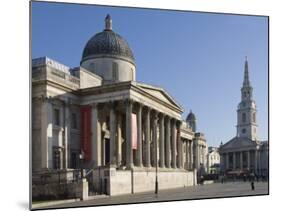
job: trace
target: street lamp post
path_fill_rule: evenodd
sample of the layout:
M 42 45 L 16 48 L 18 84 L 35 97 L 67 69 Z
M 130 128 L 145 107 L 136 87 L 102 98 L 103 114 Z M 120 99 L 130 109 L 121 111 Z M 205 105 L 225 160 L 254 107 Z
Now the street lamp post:
M 83 179 L 83 170 L 82 165 L 84 157 L 84 153 L 82 149 L 80 155 L 79 153 L 80 167 L 81 179 Z

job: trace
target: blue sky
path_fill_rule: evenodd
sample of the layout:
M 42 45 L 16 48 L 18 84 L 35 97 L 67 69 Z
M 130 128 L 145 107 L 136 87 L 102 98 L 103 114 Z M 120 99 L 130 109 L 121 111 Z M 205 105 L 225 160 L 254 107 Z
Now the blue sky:
M 137 69 L 137 81 L 162 87 L 181 104 L 185 111 L 183 115 L 184 120 L 190 109 L 195 113 L 197 120 L 197 129 L 205 134 L 209 146 L 217 146 L 221 141 L 225 142 L 236 135 L 237 116 L 236 112 L 237 106 L 240 101 L 240 89 L 242 85 L 245 56 L 248 56 L 250 80 L 254 89 L 253 93 L 257 106 L 258 135 L 263 140 L 267 140 L 268 128 L 268 41 L 268 27 L 267 18 L 255 16 L 246 16 L 160 10 L 139 9 L 68 4 L 33 2 L 32 7 L 32 58 L 47 56 L 68 66 L 72 67 L 79 66 L 84 46 L 91 36 L 104 29 L 104 18 L 108 12 L 113 20 L 113 30 L 125 38 L 132 49 L 136 59 Z

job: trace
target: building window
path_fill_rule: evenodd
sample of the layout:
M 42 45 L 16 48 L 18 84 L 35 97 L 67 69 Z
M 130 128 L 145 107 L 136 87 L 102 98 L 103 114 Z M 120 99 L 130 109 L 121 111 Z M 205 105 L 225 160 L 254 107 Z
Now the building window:
M 246 128 L 242 129 L 242 133 L 245 134 L 246 133 L 246 129 L 244 129 Z
M 54 124 L 57 126 L 61 125 L 60 124 L 60 113 L 59 109 L 54 109 Z
M 256 122 L 256 113 L 253 113 L 253 122 Z
M 134 80 L 134 72 L 132 67 L 131 70 L 131 79 Z
M 112 73 L 113 77 L 112 75 L 113 80 L 119 80 L 118 75 L 118 63 L 114 62 L 112 64 Z
M 72 129 L 77 129 L 77 117 L 76 113 L 72 113 L 71 120 L 71 125 Z
M 242 122 L 245 123 L 246 121 L 246 113 L 242 113 Z
M 73 152 L 71 154 L 71 166 L 74 170 L 75 169 L 78 167 L 77 162 L 78 162 L 78 158 L 77 153 Z

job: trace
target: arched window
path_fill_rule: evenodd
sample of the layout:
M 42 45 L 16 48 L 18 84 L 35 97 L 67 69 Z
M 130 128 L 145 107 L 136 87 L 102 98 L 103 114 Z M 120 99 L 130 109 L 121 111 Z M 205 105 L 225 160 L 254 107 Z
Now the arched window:
M 253 122 L 256 122 L 256 113 L 253 113 Z
M 246 121 L 246 113 L 242 113 L 242 122 L 245 123 Z
M 246 129 L 244 129 L 246 128 L 242 129 L 242 133 L 245 134 L 246 133 Z
M 119 80 L 118 75 L 118 64 L 115 62 L 113 62 L 112 67 L 112 79 L 115 80 Z

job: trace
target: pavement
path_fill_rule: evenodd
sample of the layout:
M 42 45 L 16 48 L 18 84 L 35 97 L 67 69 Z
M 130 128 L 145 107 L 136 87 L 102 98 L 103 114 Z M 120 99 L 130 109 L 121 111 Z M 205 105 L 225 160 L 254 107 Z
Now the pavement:
M 244 196 L 265 195 L 269 194 L 268 186 L 268 182 L 255 182 L 255 190 L 251 190 L 251 186 L 250 182 L 228 182 L 223 184 L 219 183 L 216 183 L 204 185 L 193 186 L 181 188 L 165 190 L 160 189 L 157 195 L 153 192 L 138 193 L 115 196 L 100 196 L 92 197 L 87 200 L 83 201 L 79 201 L 67 203 L 63 203 L 55 205 L 37 207 L 34 209 L 60 208 L 70 207 L 93 206 L 109 205 L 120 204 L 153 202 L 162 201 L 187 200 L 197 199 L 216 198 L 227 197 Z

